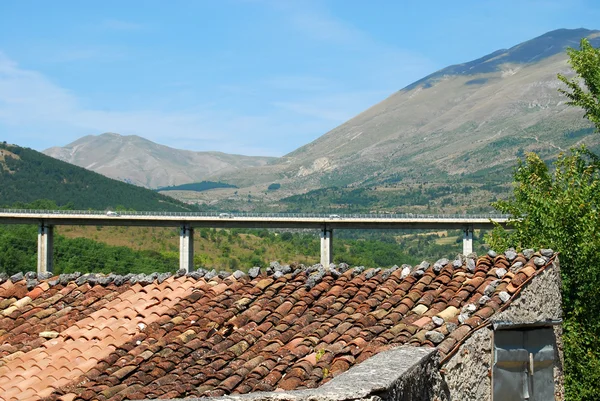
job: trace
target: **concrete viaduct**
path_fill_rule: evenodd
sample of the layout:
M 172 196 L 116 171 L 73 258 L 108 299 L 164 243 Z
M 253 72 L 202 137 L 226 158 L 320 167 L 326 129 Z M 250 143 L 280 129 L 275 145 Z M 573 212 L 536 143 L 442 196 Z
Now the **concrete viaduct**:
M 193 269 L 193 238 L 194 228 L 206 227 L 215 228 L 259 228 L 316 229 L 320 230 L 321 246 L 321 264 L 328 266 L 332 260 L 333 229 L 461 229 L 463 233 L 463 254 L 472 253 L 473 229 L 492 229 L 494 224 L 507 225 L 508 215 L 467 215 L 395 214 L 344 214 L 340 215 L 298 214 L 213 213 L 161 212 L 118 212 L 43 210 L 0 209 L 0 224 L 38 224 L 38 273 L 53 271 L 53 227 L 57 225 L 130 226 L 163 227 L 180 227 L 180 268 L 189 271 Z

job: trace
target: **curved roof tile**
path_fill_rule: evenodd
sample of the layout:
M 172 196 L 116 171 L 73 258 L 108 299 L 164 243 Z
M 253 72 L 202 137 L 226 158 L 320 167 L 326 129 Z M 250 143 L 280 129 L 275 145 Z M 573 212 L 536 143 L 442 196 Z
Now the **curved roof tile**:
M 475 330 L 517 296 L 530 279 L 551 264 L 554 257 L 545 257 L 543 266 L 534 264 L 537 254 L 528 260 L 521 254 L 510 264 L 504 255 L 478 257 L 474 270 L 465 263 L 439 262 L 431 267 L 423 264 L 414 268 L 330 270 L 314 267 L 275 277 L 262 274 L 255 278 L 215 277 L 209 281 L 184 276 L 144 285 L 124 280 L 104 286 L 67 277 L 53 277 L 28 290 L 25 280 L 2 283 L 0 289 L 0 388 L 6 400 L 116 400 L 165 397 L 206 396 L 315 387 L 381 351 L 397 345 L 436 346 L 443 356 L 448 355 Z M 41 332 L 56 332 L 56 338 L 47 339 L 39 336 Z

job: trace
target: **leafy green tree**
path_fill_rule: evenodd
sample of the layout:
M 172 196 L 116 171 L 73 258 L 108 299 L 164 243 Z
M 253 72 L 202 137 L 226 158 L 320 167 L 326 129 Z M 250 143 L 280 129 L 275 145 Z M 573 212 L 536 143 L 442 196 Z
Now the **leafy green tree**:
M 527 153 L 524 161 L 520 161 L 514 173 L 514 190 L 512 199 L 497 202 L 492 205 L 500 211 L 511 215 L 511 231 L 498 227 L 491 234 L 487 241 L 493 248 L 502 249 L 512 246 L 519 248 L 538 247 L 548 247 L 560 252 L 564 322 L 565 385 L 567 400 L 597 400 L 600 391 L 600 293 L 600 158 L 583 146 L 560 155 L 550 169 L 537 154 Z M 593 48 L 586 39 L 582 39 L 580 50 L 568 49 L 570 63 L 577 75 L 570 79 L 559 73 L 558 77 L 568 88 L 558 90 L 570 99 L 568 104 L 584 109 L 586 117 L 600 130 L 600 50 Z
M 569 57 L 569 62 L 576 74 L 572 79 L 558 73 L 558 78 L 567 85 L 567 89 L 559 89 L 560 92 L 567 96 L 570 100 L 567 104 L 583 108 L 585 112 L 585 117 L 595 124 L 598 130 L 600 126 L 600 49 L 594 48 L 585 37 L 580 41 L 580 50 L 570 48 L 567 50 Z
M 494 203 L 497 209 L 512 216 L 510 231 L 497 227 L 487 240 L 494 249 L 540 247 L 548 247 L 560 252 L 563 306 L 565 318 L 564 329 L 566 388 L 568 400 L 596 400 L 600 390 L 600 301 L 599 293 L 600 283 L 600 195 L 600 159 L 583 147 L 571 150 L 569 155 L 560 155 L 552 170 L 535 153 L 528 153 L 524 162 L 520 162 L 515 172 L 514 199 Z

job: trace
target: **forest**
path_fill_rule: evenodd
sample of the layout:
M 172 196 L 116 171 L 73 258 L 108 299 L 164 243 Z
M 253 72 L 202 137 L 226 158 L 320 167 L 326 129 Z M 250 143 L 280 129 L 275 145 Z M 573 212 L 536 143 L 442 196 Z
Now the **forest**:
M 150 190 L 108 178 L 96 173 L 53 158 L 31 149 L 0 143 L 0 206 L 30 203 L 42 199 L 52 199 L 57 205 L 70 205 L 73 209 L 94 210 L 117 209 L 131 209 L 141 211 L 176 211 L 197 210 L 196 206 L 187 205 L 170 197 L 156 193 Z
M 356 188 L 340 187 L 331 187 L 314 190 L 303 194 L 289 196 L 280 200 L 279 205 L 287 212 L 327 212 L 335 210 L 341 213 L 357 213 L 390 212 L 394 213 L 415 212 L 442 213 L 460 213 L 464 212 L 475 213 L 488 212 L 493 210 L 489 204 L 489 199 L 496 200 L 507 193 L 509 186 L 505 184 L 491 183 L 436 183 L 432 182 L 416 183 L 399 182 L 382 184 L 377 186 Z

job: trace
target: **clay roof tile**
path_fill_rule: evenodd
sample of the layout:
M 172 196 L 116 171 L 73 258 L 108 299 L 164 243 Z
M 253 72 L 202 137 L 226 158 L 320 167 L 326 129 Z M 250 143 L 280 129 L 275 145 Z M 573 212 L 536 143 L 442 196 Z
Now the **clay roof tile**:
M 0 367 L 0 389 L 32 395 L 72 392 L 62 397 L 94 398 L 97 394 L 115 399 L 131 398 L 200 396 L 317 386 L 391 345 L 404 344 L 435 346 L 446 356 L 504 305 L 498 295 L 501 290 L 515 295 L 538 270 L 534 263 L 521 257 L 524 268 L 504 273 L 498 269 L 510 267 L 505 257 L 491 258 L 487 255 L 478 259 L 475 272 L 449 264 L 437 273 L 433 269 L 401 279 L 402 268 L 384 275 L 382 271 L 372 270 L 357 274 L 350 268 L 339 278 L 327 273 L 313 288 L 305 286 L 308 274 L 286 275 L 276 280 L 263 274 L 256 278 L 197 280 L 190 277 L 168 278 L 160 284 L 131 284 L 100 286 L 67 284 L 51 287 L 43 282 L 29 292 L 22 283 L 0 285 L 0 342 L 0 356 L 6 364 Z M 474 314 L 458 322 L 459 310 L 469 302 L 478 306 Z M 56 330 L 59 334 L 56 339 L 46 340 L 38 336 L 42 319 L 45 330 Z M 479 301 L 491 282 L 498 280 L 489 300 L 479 306 Z M 429 334 L 432 330 L 441 333 L 443 339 Z M 452 332 L 449 323 L 458 326 Z

